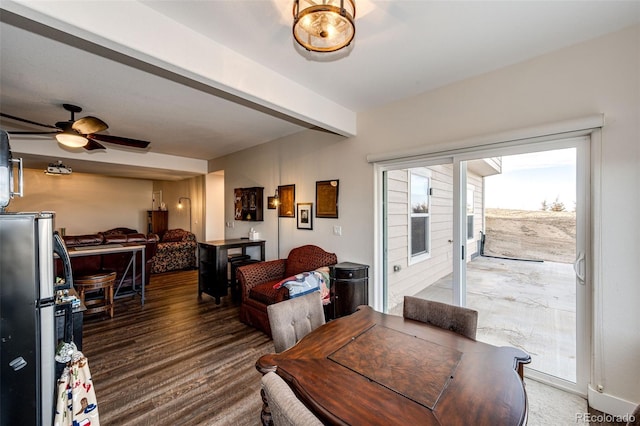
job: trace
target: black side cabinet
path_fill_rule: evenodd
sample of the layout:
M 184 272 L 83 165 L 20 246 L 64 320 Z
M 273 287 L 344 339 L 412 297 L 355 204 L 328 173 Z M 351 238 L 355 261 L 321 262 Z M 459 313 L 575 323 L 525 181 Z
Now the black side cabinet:
M 330 279 L 331 303 L 327 313 L 327 319 L 335 319 L 353 313 L 359 305 L 368 305 L 368 265 L 361 264 L 350 262 L 342 262 L 330 267 Z

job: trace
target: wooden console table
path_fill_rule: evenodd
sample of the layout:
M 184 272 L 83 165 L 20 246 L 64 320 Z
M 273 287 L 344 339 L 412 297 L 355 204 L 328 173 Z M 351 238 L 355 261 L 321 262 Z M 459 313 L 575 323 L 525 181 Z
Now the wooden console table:
M 129 296 L 133 294 L 140 293 L 141 297 L 141 305 L 144 306 L 145 296 L 146 269 L 144 264 L 146 256 L 146 247 L 144 244 L 128 243 L 123 243 L 119 244 L 110 244 L 95 246 L 81 246 L 68 248 L 68 253 L 70 258 L 84 256 L 120 253 L 131 253 L 131 257 L 129 261 L 126 269 L 122 275 L 115 290 L 114 298 Z M 131 292 L 123 293 L 119 293 L 121 287 L 125 277 L 130 270 L 132 274 L 132 288 Z M 136 252 L 141 252 L 142 265 L 141 266 L 141 281 L 140 290 L 136 289 L 137 261 Z
M 329 322 L 313 331 L 288 350 L 281 353 L 264 355 L 256 362 L 256 368 L 263 373 L 274 371 L 290 384 L 298 396 L 325 424 L 344 425 L 365 424 L 370 425 L 523 425 L 527 418 L 527 399 L 523 382 L 518 373 L 522 364 L 530 363 L 530 356 L 521 350 L 510 347 L 498 347 L 472 340 L 452 332 L 416 321 L 377 312 L 368 306 L 360 306 L 355 313 Z
M 208 241 L 198 243 L 199 261 L 198 292 L 198 298 L 201 298 L 203 292 L 214 297 L 218 305 L 220 302 L 220 298 L 227 295 L 228 291 L 228 280 L 227 273 L 229 249 L 240 248 L 243 255 L 248 255 L 247 248 L 254 247 L 260 247 L 260 253 L 259 258 L 254 257 L 255 260 L 265 261 L 265 240 L 233 239 L 224 240 Z

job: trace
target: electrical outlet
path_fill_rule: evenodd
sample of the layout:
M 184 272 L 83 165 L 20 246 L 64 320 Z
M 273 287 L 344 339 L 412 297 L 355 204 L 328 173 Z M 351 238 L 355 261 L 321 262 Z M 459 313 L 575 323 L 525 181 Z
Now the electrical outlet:
M 337 236 L 341 236 L 342 234 L 342 227 L 337 225 L 334 225 L 333 228 L 333 234 Z

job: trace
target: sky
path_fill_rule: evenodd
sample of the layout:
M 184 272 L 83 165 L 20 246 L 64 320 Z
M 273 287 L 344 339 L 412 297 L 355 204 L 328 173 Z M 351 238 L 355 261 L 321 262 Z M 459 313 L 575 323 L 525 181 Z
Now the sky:
M 576 179 L 575 148 L 502 157 L 502 163 L 503 169 L 501 174 L 487 177 L 485 178 L 486 190 L 485 199 L 487 208 L 496 208 L 530 210 L 541 210 L 543 200 L 549 205 L 557 199 L 564 204 L 566 211 L 574 211 L 576 197 L 575 192 Z

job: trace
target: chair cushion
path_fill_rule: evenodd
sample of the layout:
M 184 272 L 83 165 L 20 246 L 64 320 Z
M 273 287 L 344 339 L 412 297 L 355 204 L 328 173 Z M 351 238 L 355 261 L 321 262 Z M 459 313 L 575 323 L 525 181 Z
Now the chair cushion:
M 107 244 L 117 244 L 126 243 L 127 241 L 127 236 L 124 234 L 105 234 L 104 237 L 104 243 Z
M 249 298 L 250 298 L 265 304 L 266 305 L 279 302 L 288 298 L 289 292 L 287 288 L 283 287 L 276 289 L 273 288 L 275 284 L 279 283 L 279 279 L 275 281 L 271 281 L 259 284 L 250 289 L 249 294 Z
M 63 239 L 67 247 L 86 246 L 99 245 L 103 243 L 103 234 L 89 234 L 91 235 L 86 235 L 64 236 Z
M 119 228 L 115 228 L 102 232 L 104 235 L 115 234 L 127 234 L 138 233 L 138 231 L 137 230 L 124 227 L 117 227 Z

